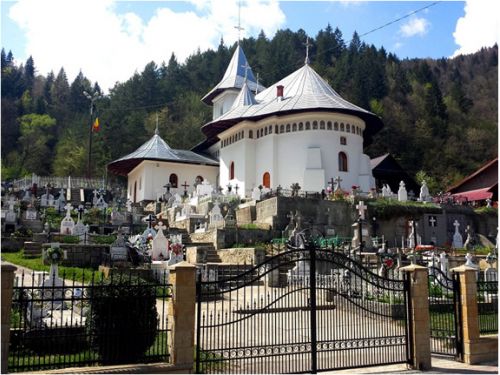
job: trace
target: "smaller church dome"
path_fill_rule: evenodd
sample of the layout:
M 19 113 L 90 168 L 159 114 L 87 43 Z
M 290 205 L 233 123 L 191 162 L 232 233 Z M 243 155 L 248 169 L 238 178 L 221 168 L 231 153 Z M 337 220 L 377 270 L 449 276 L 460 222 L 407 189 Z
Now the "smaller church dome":
M 232 106 L 231 109 L 242 106 L 247 106 L 257 104 L 257 102 L 253 94 L 250 90 L 248 86 L 246 81 L 245 81 L 242 88 L 241 89 Z

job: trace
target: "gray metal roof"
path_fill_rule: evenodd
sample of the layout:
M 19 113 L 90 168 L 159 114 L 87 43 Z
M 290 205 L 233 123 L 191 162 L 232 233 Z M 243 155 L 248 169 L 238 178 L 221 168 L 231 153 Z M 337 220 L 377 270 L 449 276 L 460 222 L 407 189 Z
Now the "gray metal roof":
M 301 110 L 312 110 L 320 108 L 336 110 L 337 109 L 347 110 L 366 113 L 371 113 L 345 100 L 329 86 L 327 82 L 322 78 L 307 64 L 301 68 L 255 96 L 257 104 L 249 106 L 238 106 L 233 108 L 212 122 L 236 118 L 243 118 L 274 114 L 278 112 Z M 276 97 L 277 87 L 280 85 L 284 86 L 284 95 L 282 99 Z
M 257 85 L 256 80 L 242 48 L 238 45 L 234 53 L 222 79 L 211 91 L 202 98 L 202 101 L 210 105 L 212 102 L 213 98 L 226 89 L 232 89 L 230 88 L 238 89 L 242 88 L 245 80 L 245 69 L 244 67 L 248 65 L 247 76 L 247 83 L 250 90 L 254 92 L 258 89 L 258 92 L 262 91 L 266 88 L 261 85 Z
M 166 142 L 156 133 L 151 139 L 146 142 L 133 152 L 123 157 L 108 164 L 108 170 L 119 175 L 126 175 L 141 162 L 144 160 L 148 160 L 165 161 L 177 163 L 186 163 L 219 166 L 218 162 L 210 157 L 204 156 L 189 150 L 177 150 L 170 148 Z
M 231 108 L 232 109 L 241 106 L 247 106 L 257 104 L 257 102 L 253 94 L 250 90 L 247 84 L 247 82 L 244 82 L 243 87 L 242 87 Z

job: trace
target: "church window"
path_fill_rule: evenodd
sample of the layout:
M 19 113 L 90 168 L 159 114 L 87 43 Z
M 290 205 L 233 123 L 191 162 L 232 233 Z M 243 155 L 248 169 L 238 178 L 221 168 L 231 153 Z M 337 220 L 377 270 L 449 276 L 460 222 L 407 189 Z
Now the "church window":
M 346 145 L 347 143 L 346 141 L 346 137 L 340 137 L 340 144 L 342 145 Z
M 339 167 L 339 171 L 346 172 L 348 171 L 347 157 L 346 153 L 342 152 L 339 152 L 338 161 Z
M 241 137 L 239 138 L 244 139 L 244 131 L 241 131 L 240 135 Z
M 269 128 L 269 134 L 272 134 L 272 125 L 270 125 Z
M 316 130 L 318 129 L 318 122 L 317 121 L 313 121 L 313 129 Z
M 305 126 L 305 130 L 310 130 L 310 123 L 308 122 L 306 122 Z
M 253 137 L 253 131 L 251 130 L 249 130 L 249 138 L 252 139 Z
M 263 187 L 268 188 L 270 188 L 270 174 L 267 172 L 266 171 L 263 175 L 263 184 L 262 182 Z
M 350 128 L 350 124 L 346 124 L 346 131 L 349 133 L 351 129 Z
M 139 190 L 142 190 L 142 177 L 140 177 L 139 182 Z
M 234 162 L 231 162 L 230 167 L 229 176 L 229 180 L 231 180 L 235 178 L 235 169 Z
M 196 185 L 201 184 L 204 180 L 204 178 L 202 176 L 198 175 L 195 179 L 195 181 Z
M 286 127 L 286 132 L 289 133 L 290 131 L 290 124 L 287 124 Z
M 295 123 L 293 123 L 292 127 L 292 131 L 295 132 L 297 131 L 297 124 Z
M 338 128 L 338 122 L 335 122 L 334 125 L 334 130 L 337 131 L 338 131 L 339 126 Z
M 344 123 L 341 123 L 340 126 L 340 131 L 344 131 Z
M 320 121 L 320 129 L 323 130 L 325 129 L 325 122 L 324 121 Z
M 257 139 L 260 138 L 260 129 L 258 129 L 256 133 L 257 135 Z
M 266 126 L 264 129 L 264 134 L 266 137 L 268 133 L 268 129 Z
M 137 181 L 135 181 L 134 184 L 133 198 L 133 202 L 136 203 L 137 201 Z
M 278 125 L 275 125 L 275 133 L 278 134 Z
M 332 130 L 332 123 L 333 122 L 329 121 L 327 123 L 327 130 Z
M 303 131 L 303 124 L 301 121 L 299 124 L 299 131 Z
M 284 132 L 284 125 L 280 125 L 280 134 Z
M 169 182 L 171 186 L 171 188 L 177 188 L 178 186 L 178 176 L 175 174 L 171 174 L 169 177 Z

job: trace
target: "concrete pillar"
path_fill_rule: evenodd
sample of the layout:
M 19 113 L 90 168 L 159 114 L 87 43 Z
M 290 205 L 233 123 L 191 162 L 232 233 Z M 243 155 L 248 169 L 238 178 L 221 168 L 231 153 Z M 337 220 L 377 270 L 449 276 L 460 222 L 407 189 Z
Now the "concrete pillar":
M 412 325 L 410 329 L 412 344 L 411 364 L 412 368 L 420 370 L 431 370 L 430 328 L 430 318 L 428 296 L 429 298 L 428 281 L 428 268 L 417 265 L 410 265 L 399 269 L 408 274 L 410 281 L 410 299 L 409 301 L 411 308 L 409 312 Z
M 460 304 L 461 324 L 460 331 L 462 332 L 463 346 L 463 362 L 471 364 L 477 363 L 480 355 L 477 351 L 481 345 L 476 345 L 480 342 L 478 307 L 477 302 L 477 283 L 476 270 L 474 268 L 463 265 L 452 269 L 451 272 L 459 274 L 460 288 Z
M 13 289 L 14 273 L 17 268 L 15 266 L 8 264 L 1 264 L 1 373 L 3 374 L 7 373 L 8 357 L 9 353 L 10 327 L 11 308 L 12 304 Z
M 192 368 L 194 356 L 195 313 L 196 291 L 196 267 L 188 262 L 183 261 L 174 266 L 170 270 L 169 283 L 172 284 L 172 297 L 169 302 L 168 311 L 168 319 L 171 326 L 171 332 L 170 349 L 171 361 L 174 365 Z

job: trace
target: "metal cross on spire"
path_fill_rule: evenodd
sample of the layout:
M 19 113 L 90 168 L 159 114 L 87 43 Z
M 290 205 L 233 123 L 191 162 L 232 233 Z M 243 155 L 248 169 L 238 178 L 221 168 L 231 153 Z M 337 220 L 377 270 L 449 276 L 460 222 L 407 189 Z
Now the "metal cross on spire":
M 159 116 L 157 112 L 156 115 L 156 120 L 155 135 L 158 135 L 159 133 Z
M 309 64 L 310 63 L 309 56 L 309 47 L 313 45 L 309 42 L 309 37 L 306 38 L 306 43 L 304 44 L 306 47 L 306 51 L 305 64 Z
M 233 27 L 238 30 L 238 39 L 237 43 L 239 47 L 240 44 L 240 32 L 245 29 L 241 26 L 241 1 L 238 1 L 238 25 Z
M 259 94 L 258 93 L 259 81 L 259 73 L 257 72 L 256 82 L 255 91 L 255 95 Z

